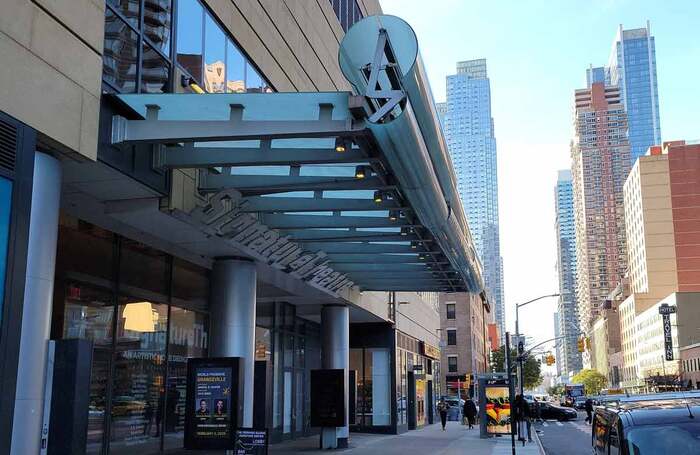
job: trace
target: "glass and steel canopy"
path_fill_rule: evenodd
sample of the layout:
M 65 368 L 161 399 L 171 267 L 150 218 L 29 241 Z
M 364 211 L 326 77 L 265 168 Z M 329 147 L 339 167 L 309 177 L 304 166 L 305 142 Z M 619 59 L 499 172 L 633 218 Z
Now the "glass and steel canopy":
M 151 143 L 164 169 L 194 169 L 198 174 L 198 191 L 204 205 L 177 216 L 193 218 L 216 234 L 243 245 L 241 250 L 284 269 L 291 274 L 334 292 L 353 284 L 361 290 L 402 291 L 482 291 L 481 267 L 475 254 L 466 218 L 456 191 L 456 182 L 412 32 L 404 21 L 390 16 L 373 16 L 360 21 L 348 31 L 340 49 L 340 65 L 356 92 L 314 93 L 116 95 L 130 114 L 112 118 L 112 143 L 117 146 L 138 143 Z M 297 252 L 286 261 L 275 248 Z

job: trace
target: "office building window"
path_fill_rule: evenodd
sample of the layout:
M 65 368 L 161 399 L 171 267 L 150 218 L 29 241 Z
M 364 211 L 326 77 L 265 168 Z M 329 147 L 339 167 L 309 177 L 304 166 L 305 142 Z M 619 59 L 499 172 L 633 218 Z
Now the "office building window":
M 103 61 L 103 82 L 113 91 L 121 93 L 164 93 L 170 91 L 170 48 L 172 28 L 172 2 L 168 0 L 153 1 L 139 0 L 108 0 L 105 10 L 105 27 Z
M 447 332 L 447 343 L 449 346 L 453 346 L 457 344 L 457 338 L 456 329 L 448 329 Z
M 446 318 L 449 320 L 453 320 L 457 317 L 456 316 L 455 304 L 446 304 Z
M 448 356 L 448 372 L 452 373 L 456 373 L 458 371 L 457 360 L 457 356 Z
M 176 63 L 180 71 L 188 77 L 202 89 L 211 93 L 273 92 L 272 87 L 259 73 L 212 14 L 205 8 L 199 0 L 179 0 L 177 12 Z
M 363 18 L 362 12 L 356 0 L 329 0 L 339 21 L 341 26 L 345 32 L 356 22 L 357 22 Z

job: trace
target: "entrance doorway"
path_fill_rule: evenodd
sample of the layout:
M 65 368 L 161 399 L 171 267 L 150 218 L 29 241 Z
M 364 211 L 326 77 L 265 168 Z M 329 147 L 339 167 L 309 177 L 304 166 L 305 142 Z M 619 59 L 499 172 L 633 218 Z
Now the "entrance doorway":
M 408 388 L 408 430 L 415 430 L 417 426 L 416 413 L 416 384 L 415 373 L 411 371 L 407 372 Z

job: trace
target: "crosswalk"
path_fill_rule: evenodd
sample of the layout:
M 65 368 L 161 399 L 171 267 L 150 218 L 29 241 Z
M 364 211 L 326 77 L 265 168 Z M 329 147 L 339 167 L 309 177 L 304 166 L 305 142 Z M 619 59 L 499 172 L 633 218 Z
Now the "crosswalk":
M 551 426 L 555 426 L 562 427 L 566 425 L 568 426 L 572 426 L 578 430 L 586 433 L 590 433 L 590 428 L 585 422 L 581 421 L 568 421 L 562 422 L 554 420 L 545 420 L 541 425 L 546 428 Z

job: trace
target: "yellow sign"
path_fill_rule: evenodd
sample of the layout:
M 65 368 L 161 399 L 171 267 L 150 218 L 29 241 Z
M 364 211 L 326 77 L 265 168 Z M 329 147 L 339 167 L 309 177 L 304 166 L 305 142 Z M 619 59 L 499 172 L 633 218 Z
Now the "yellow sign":
M 423 348 L 423 353 L 422 353 L 424 356 L 429 357 L 433 359 L 438 360 L 440 359 L 440 349 L 427 343 L 423 342 L 421 342 L 421 344 Z

